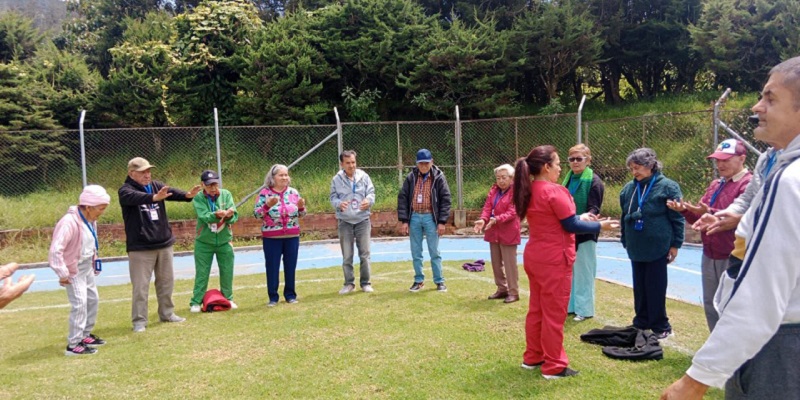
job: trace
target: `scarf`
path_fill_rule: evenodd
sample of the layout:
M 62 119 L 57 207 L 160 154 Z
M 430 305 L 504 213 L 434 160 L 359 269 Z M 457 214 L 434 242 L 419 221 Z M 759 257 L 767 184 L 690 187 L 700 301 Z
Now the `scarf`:
M 576 214 L 579 215 L 585 213 L 588 207 L 588 198 L 593 178 L 593 171 L 588 165 L 579 176 L 575 176 L 578 178 L 577 189 L 570 183 L 574 175 L 571 169 L 561 184 L 566 187 L 570 190 L 576 206 Z

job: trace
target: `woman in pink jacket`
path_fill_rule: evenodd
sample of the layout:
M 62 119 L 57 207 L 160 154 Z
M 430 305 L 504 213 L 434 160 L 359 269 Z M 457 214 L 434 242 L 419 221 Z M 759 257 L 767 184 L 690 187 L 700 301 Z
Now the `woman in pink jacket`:
M 96 321 L 99 299 L 95 278 L 101 271 L 101 265 L 98 257 L 97 220 L 105 211 L 110 201 L 110 197 L 102 186 L 90 185 L 85 187 L 79 198 L 79 206 L 71 206 L 55 227 L 49 253 L 49 264 L 59 278 L 59 283 L 65 287 L 71 307 L 69 322 L 68 344 L 64 353 L 69 356 L 94 354 L 97 350 L 93 347 L 105 344 L 104 340 L 91 333 Z
M 508 164 L 504 164 L 494 169 L 496 182 L 490 189 L 485 202 L 480 219 L 475 222 L 474 228 L 475 234 L 484 231 L 484 240 L 490 243 L 491 262 L 497 291 L 489 296 L 489 300 L 503 299 L 505 303 L 511 303 L 519 300 L 517 256 L 517 247 L 520 243 L 520 222 L 517 216 L 513 200 L 513 184 L 514 168 Z

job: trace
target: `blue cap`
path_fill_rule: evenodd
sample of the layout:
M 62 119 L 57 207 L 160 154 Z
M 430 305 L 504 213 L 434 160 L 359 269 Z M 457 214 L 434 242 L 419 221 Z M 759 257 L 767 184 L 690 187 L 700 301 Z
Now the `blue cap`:
M 418 151 L 416 157 L 416 161 L 417 163 L 424 162 L 431 162 L 432 160 L 432 155 L 430 151 L 431 150 L 425 149 L 423 148 Z

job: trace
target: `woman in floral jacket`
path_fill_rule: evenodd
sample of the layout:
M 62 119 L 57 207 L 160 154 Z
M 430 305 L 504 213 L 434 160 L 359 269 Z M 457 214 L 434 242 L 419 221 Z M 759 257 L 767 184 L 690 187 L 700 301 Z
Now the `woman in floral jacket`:
M 290 180 L 288 169 L 285 165 L 275 164 L 270 169 L 265 178 L 264 188 L 260 193 L 254 209 L 255 216 L 263 220 L 262 229 L 263 250 L 265 256 L 267 284 L 270 307 L 277 305 L 279 298 L 278 290 L 281 259 L 283 259 L 285 284 L 283 294 L 286 302 L 292 304 L 298 302 L 295 290 L 295 272 L 298 258 L 300 227 L 299 218 L 305 215 L 305 201 L 296 189 L 289 186 Z

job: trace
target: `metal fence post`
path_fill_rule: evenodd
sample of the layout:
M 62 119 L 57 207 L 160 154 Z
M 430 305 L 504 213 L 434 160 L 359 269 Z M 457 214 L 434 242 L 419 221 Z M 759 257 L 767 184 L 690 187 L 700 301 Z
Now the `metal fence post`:
M 454 213 L 454 223 L 457 228 L 462 228 L 466 227 L 466 212 L 463 206 L 463 175 L 462 152 L 462 141 L 460 115 L 458 105 L 455 108 L 455 115 L 456 119 L 455 124 L 455 139 L 456 161 L 457 198 L 458 196 L 457 207 Z
M 399 184 L 402 188 L 403 180 L 403 167 L 402 150 L 400 134 L 400 123 L 396 122 L 397 149 L 397 162 L 398 178 Z
M 223 181 L 221 159 L 220 135 L 219 126 L 218 115 L 218 111 L 216 107 L 214 109 L 214 123 L 215 127 L 216 147 L 216 152 L 218 172 L 220 182 L 219 183 L 219 187 L 222 188 L 223 186 Z
M 338 151 L 337 155 L 337 159 L 340 154 L 342 154 L 343 150 L 343 137 L 342 126 L 338 112 L 337 108 L 335 107 L 334 106 L 334 111 L 336 120 L 337 132 L 337 147 Z M 337 163 L 337 167 L 338 169 L 338 165 Z
M 577 133 L 577 140 L 576 144 L 578 144 L 582 143 L 582 112 L 584 104 L 586 99 L 586 95 L 583 95 L 582 99 L 578 108 L 577 117 L 576 115 L 577 121 L 576 125 Z
M 731 88 L 727 88 L 717 101 L 714 103 L 713 114 L 713 147 L 715 150 L 719 142 L 719 124 L 720 120 L 719 115 L 720 108 L 731 92 Z M 715 177 L 719 177 L 716 163 L 712 163 L 713 168 Z
M 515 144 L 515 160 L 519 158 L 520 157 L 519 152 L 519 143 L 518 126 L 518 122 L 519 120 L 515 118 L 514 120 L 514 124 Z
M 86 160 L 85 151 L 84 128 L 84 122 L 86 110 L 81 110 L 79 122 L 80 143 L 81 149 L 81 159 L 82 179 L 83 187 L 87 186 L 87 179 Z

